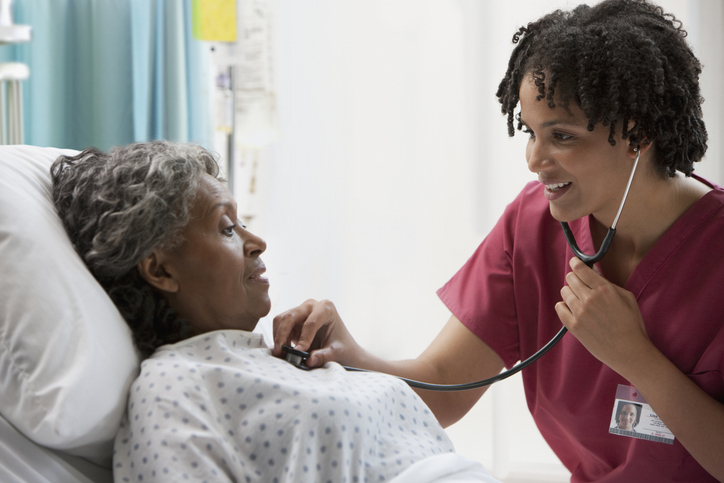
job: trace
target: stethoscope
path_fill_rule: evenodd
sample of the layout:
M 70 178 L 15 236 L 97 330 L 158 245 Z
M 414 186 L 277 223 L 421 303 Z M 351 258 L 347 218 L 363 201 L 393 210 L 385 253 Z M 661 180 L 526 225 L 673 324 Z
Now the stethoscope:
M 474 382 L 459 384 L 434 384 L 421 382 L 396 376 L 412 387 L 436 391 L 444 391 L 449 392 L 475 389 L 486 386 L 505 379 L 519 372 L 530 365 L 541 357 L 560 341 L 568 330 L 564 325 L 551 340 L 527 359 L 519 363 L 510 369 L 490 378 Z M 616 227 L 628 195 L 640 157 L 640 148 L 636 148 L 636 156 L 632 170 L 628 180 L 624 194 L 617 213 L 611 226 L 608 230 L 599 250 L 593 255 L 587 255 L 580 250 L 576 242 L 574 235 L 567 222 L 560 222 L 567 242 L 573 253 L 589 267 L 603 259 L 609 249 L 616 231 Z M 307 352 L 298 350 L 286 345 L 282 345 L 286 360 L 302 370 L 311 370 L 306 365 L 306 361 L 310 354 Z M 375 372 L 362 369 L 344 366 L 347 371 L 368 372 Z

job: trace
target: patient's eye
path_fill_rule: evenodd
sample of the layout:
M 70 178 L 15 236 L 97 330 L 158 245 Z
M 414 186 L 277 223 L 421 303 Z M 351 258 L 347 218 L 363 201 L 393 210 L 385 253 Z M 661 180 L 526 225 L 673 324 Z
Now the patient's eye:
M 235 229 L 237 225 L 233 224 L 235 225 L 231 225 L 223 229 L 222 232 L 225 236 L 229 237 L 233 236 L 234 232 L 234 228 Z M 242 227 L 244 227 L 245 228 L 243 224 Z

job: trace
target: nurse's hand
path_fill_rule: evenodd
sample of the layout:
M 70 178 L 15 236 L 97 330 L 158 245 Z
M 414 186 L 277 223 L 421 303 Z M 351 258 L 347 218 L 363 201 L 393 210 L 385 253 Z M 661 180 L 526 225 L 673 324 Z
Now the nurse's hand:
M 309 367 L 320 367 L 331 361 L 335 361 L 345 365 L 357 365 L 357 361 L 363 351 L 346 328 L 333 303 L 327 300 L 318 301 L 310 299 L 299 306 L 277 315 L 273 320 L 274 347 L 273 356 L 282 357 L 282 345 L 289 345 L 293 343 L 296 349 L 312 353 L 305 363 Z
M 555 309 L 561 321 L 568 329 L 586 348 L 595 357 L 622 375 L 631 367 L 627 366 L 646 344 L 650 344 L 636 299 L 632 293 L 611 283 L 575 257 L 569 262 L 572 269 L 566 276 L 567 285 L 561 289 L 562 301 L 556 304 Z

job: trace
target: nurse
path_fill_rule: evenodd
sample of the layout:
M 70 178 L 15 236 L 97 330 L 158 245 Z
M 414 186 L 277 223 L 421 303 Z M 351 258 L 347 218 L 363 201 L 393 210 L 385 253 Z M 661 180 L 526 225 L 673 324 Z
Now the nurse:
M 515 47 L 497 93 L 511 136 L 521 130 L 529 137 L 525 159 L 539 180 L 526 185 L 466 264 L 437 293 L 452 313 L 448 323 L 416 360 L 386 361 L 359 347 L 330 302 L 309 301 L 275 317 L 275 355 L 282 355 L 281 345 L 295 342 L 300 350 L 312 351 L 306 364 L 317 368 L 330 361 L 438 384 L 464 383 L 490 377 L 537 352 L 564 325 L 570 332 L 548 354 L 522 372 L 528 406 L 544 438 L 572 474 L 572 481 L 724 481 L 724 321 L 720 301 L 724 278 L 724 190 L 693 174 L 694 164 L 705 154 L 707 134 L 702 118 L 699 79 L 701 66 L 688 45 L 680 22 L 649 1 L 606 0 L 591 7 L 583 5 L 566 12 L 556 11 L 519 29 L 513 39 Z M 661 442 L 608 433 L 612 414 L 620 391 L 640 394 L 674 438 Z M 583 252 L 596 253 L 615 218 L 637 155 L 641 156 L 609 253 L 592 269 L 576 258 L 568 247 L 559 222 L 568 222 Z M 453 393 L 419 392 L 443 426 L 451 425 L 465 415 L 486 390 Z

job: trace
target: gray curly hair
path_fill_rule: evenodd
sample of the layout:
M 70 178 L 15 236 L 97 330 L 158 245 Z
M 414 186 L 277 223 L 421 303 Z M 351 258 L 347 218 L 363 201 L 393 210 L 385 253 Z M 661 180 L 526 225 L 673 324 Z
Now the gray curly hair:
M 183 241 L 181 233 L 188 222 L 201 178 L 206 173 L 222 181 L 217 161 L 206 149 L 194 144 L 153 141 L 112 148 L 107 154 L 95 148 L 87 149 L 75 156 L 60 156 L 51 167 L 53 201 L 74 247 L 96 278 L 107 292 L 132 330 L 136 344 L 144 356 L 150 355 L 156 347 L 189 337 L 190 329 L 188 322 L 178 317 L 162 297 L 139 274 L 136 265 L 156 249 L 171 249 Z

